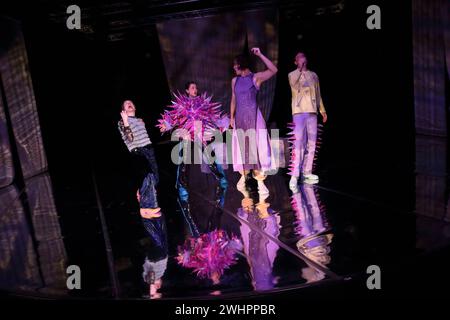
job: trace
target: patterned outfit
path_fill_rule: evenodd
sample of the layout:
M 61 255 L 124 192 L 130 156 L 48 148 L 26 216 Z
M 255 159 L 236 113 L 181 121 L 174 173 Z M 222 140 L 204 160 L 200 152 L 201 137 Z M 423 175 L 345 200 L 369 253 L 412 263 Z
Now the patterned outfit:
M 128 118 L 129 126 L 125 127 L 122 119 L 119 121 L 118 126 L 123 140 L 133 157 L 133 167 L 138 177 L 140 198 L 139 199 L 140 208 L 158 208 L 156 186 L 159 180 L 158 168 L 153 147 L 152 146 L 143 120 L 135 117 L 129 116 Z M 143 278 L 145 282 L 149 284 L 162 277 L 166 269 L 168 252 L 167 243 L 167 235 L 164 217 L 162 216 L 149 219 L 141 217 L 143 226 L 152 242 L 153 246 L 147 253 L 143 267 Z
M 125 127 L 122 120 L 119 121 L 118 126 L 123 140 L 131 154 L 133 155 L 134 165 L 140 184 L 139 191 L 141 199 L 140 200 L 140 208 L 158 208 L 156 189 L 159 179 L 158 168 L 153 148 L 146 129 L 143 120 L 135 117 L 128 117 L 129 126 Z

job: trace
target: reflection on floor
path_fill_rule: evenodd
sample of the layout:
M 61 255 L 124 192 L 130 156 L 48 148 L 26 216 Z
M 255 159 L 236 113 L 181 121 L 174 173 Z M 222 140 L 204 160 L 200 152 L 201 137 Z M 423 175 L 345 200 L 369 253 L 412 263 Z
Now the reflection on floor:
M 160 291 L 162 299 L 182 298 L 227 297 L 259 294 L 282 289 L 308 287 L 324 280 L 338 281 L 353 275 L 365 273 L 367 266 L 377 264 L 386 268 L 415 257 L 415 217 L 406 207 L 390 205 L 395 187 L 382 181 L 361 178 L 362 172 L 344 180 L 336 171 L 325 171 L 317 185 L 300 184 L 298 193 L 292 194 L 288 187 L 289 178 L 283 169 L 264 180 L 269 192 L 269 216 L 261 219 L 256 209 L 248 211 L 242 208 L 243 195 L 235 188 L 240 175 L 229 169 L 225 170 L 229 183 L 224 210 L 216 210 L 214 199 L 216 182 L 213 176 L 201 172 L 200 166 L 190 165 L 189 179 L 191 210 L 201 232 L 205 232 L 212 220 L 215 226 L 240 238 L 244 247 L 235 265 L 226 270 L 219 283 L 214 284 L 210 279 L 200 279 L 176 262 L 177 247 L 182 244 L 188 234 L 177 204 L 174 188 L 175 168 L 166 157 L 170 146 L 158 146 L 158 154 L 162 179 L 158 188 L 160 204 L 164 211 L 169 237 L 169 260 Z M 94 190 L 88 179 L 83 178 L 84 184 L 64 192 L 58 177 L 53 177 L 55 192 L 67 256 L 67 264 L 79 265 L 82 271 L 82 289 L 63 292 L 70 297 L 85 298 L 110 297 L 112 292 Z M 149 292 L 142 279 L 142 264 L 151 244 L 141 224 L 134 192 L 127 182 L 127 173 L 118 167 L 112 177 L 110 171 L 97 168 L 96 173 L 114 256 L 114 264 L 119 280 L 120 298 L 141 298 Z M 42 272 L 61 266 L 61 259 L 49 256 L 44 260 L 45 253 L 31 250 L 31 236 L 19 202 L 12 201 L 17 198 L 17 189 L 2 191 L 2 203 L 13 203 L 9 207 L 14 213 L 14 219 L 2 217 L 1 288 L 10 290 L 21 289 L 36 293 L 36 288 L 53 287 L 51 282 L 41 283 L 36 266 L 40 266 Z M 259 202 L 256 181 L 249 179 L 249 190 L 254 203 Z M 378 199 L 366 199 L 363 194 L 377 186 Z M 10 261 L 14 255 L 16 279 L 11 277 Z M 40 232 L 48 232 L 49 246 L 51 242 L 51 230 L 42 228 Z M 80 179 L 75 171 L 67 179 Z M 355 186 L 348 183 L 352 178 L 361 184 Z M 60 252 L 61 248 L 55 243 L 53 252 Z M 16 236 L 5 237 L 4 229 Z M 20 283 L 31 284 L 24 287 Z M 64 257 L 63 251 L 58 257 Z

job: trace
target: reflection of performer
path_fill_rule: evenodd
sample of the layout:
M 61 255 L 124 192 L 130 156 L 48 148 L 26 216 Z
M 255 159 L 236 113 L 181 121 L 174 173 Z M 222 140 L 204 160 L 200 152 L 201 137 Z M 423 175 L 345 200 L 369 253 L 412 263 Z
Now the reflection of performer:
M 236 263 L 236 253 L 241 250 L 240 241 L 235 237 L 230 237 L 225 231 L 217 229 L 220 218 L 210 217 L 205 233 L 200 233 L 197 226 L 190 213 L 189 202 L 189 193 L 187 179 L 187 169 L 184 162 L 185 158 L 177 167 L 177 180 L 178 200 L 185 219 L 190 229 L 191 235 L 178 250 L 177 262 L 187 268 L 191 268 L 201 278 L 210 278 L 214 284 L 218 284 L 225 269 Z M 182 147 L 184 142 L 200 142 L 202 147 L 208 147 L 214 135 L 226 130 L 229 124 L 226 117 L 222 115 L 219 103 L 212 103 L 211 98 L 204 94 L 197 96 L 197 86 L 193 81 L 186 84 L 186 95 L 175 95 L 175 101 L 164 113 L 158 125 L 162 132 L 174 129 L 184 129 L 184 141 L 180 143 L 178 154 L 180 158 L 184 156 Z M 209 153 L 205 151 L 208 168 L 218 182 L 215 195 L 216 208 L 219 212 L 223 209 L 227 185 L 227 180 L 221 165 L 209 157 Z M 197 130 L 201 124 L 201 130 Z
M 164 217 L 152 218 L 151 219 L 142 217 L 142 223 L 152 243 L 152 247 L 147 249 L 147 253 L 143 267 L 144 271 L 143 276 L 144 281 L 149 285 L 149 295 L 151 299 L 161 298 L 161 294 L 157 291 L 162 287 L 162 277 L 164 274 L 167 267 L 168 256 L 167 237 L 167 232 Z M 137 197 L 140 202 L 140 196 L 138 192 Z
M 297 220 L 296 233 L 300 238 L 297 243 L 298 250 L 308 258 L 324 267 L 329 264 L 331 259 L 329 255 L 330 250 L 329 246 L 334 235 L 328 232 L 330 229 L 327 222 L 323 216 L 316 197 L 314 186 L 305 184 L 300 187 L 300 192 L 293 194 L 292 199 L 292 204 Z M 323 279 L 325 275 L 322 271 L 318 270 L 312 266 L 307 267 L 309 268 L 304 268 L 302 276 L 309 282 L 315 281 Z
M 259 109 L 257 103 L 257 93 L 262 83 L 270 78 L 277 73 L 277 68 L 269 59 L 264 56 L 258 48 L 254 48 L 250 51 L 262 60 L 267 67 L 266 71 L 255 73 L 250 72 L 248 58 L 244 55 L 240 55 L 235 58 L 233 68 L 237 76 L 232 79 L 232 95 L 230 108 L 231 116 L 231 126 L 234 128 L 233 133 L 233 167 L 235 171 L 239 171 L 242 175 L 237 185 L 238 190 L 244 194 L 243 206 L 251 211 L 252 202 L 246 190 L 246 185 L 245 180 L 250 170 L 253 170 L 253 176 L 258 182 L 258 190 L 260 198 L 257 207 L 261 217 L 268 217 L 267 211 L 268 205 L 265 201 L 269 194 L 268 190 L 263 181 L 267 176 L 263 173 L 271 168 L 271 158 L 270 145 L 265 122 Z M 246 143 L 246 136 L 249 136 L 249 143 Z
M 306 184 L 301 186 L 299 193 L 293 194 L 292 201 L 296 215 L 298 224 L 296 230 L 300 237 L 306 237 L 315 234 L 322 233 L 325 231 L 329 230 L 328 224 L 323 215 L 316 196 L 314 186 Z
M 269 290 L 273 288 L 275 284 L 275 280 L 272 273 L 273 265 L 279 246 L 267 237 L 252 229 L 245 223 L 241 223 L 240 228 L 245 252 L 249 264 L 255 290 L 259 291 L 264 290 Z M 276 215 L 271 215 L 266 219 L 261 219 L 253 213 L 247 215 L 242 211 L 244 210 L 240 208 L 237 215 L 244 219 L 265 233 L 278 238 L 279 232 L 279 227 Z
M 137 197 L 140 207 L 140 212 L 143 225 L 152 243 L 152 248 L 148 249 L 143 268 L 144 269 L 143 276 L 144 280 L 149 286 L 149 290 L 150 298 L 157 298 L 161 296 L 157 291 L 161 286 L 162 282 L 161 279 L 166 269 L 167 263 L 167 236 L 164 218 L 158 205 L 157 200 L 156 186 L 159 180 L 158 169 L 153 149 L 143 120 L 135 117 L 136 108 L 132 102 L 128 100 L 122 104 L 121 120 L 118 125 L 124 142 L 131 153 L 135 162 L 134 170 L 138 171 L 138 178 L 140 186 L 137 192 Z
M 294 148 L 291 160 L 291 173 L 290 188 L 296 193 L 298 179 L 301 174 L 305 182 L 310 183 L 315 183 L 318 179 L 317 175 L 312 174 L 313 164 L 316 146 L 317 132 L 317 114 L 319 111 L 323 118 L 324 124 L 327 120 L 327 115 L 322 101 L 319 84 L 318 76 L 307 68 L 307 59 L 303 52 L 299 52 L 295 58 L 295 62 L 297 69 L 291 72 L 288 77 L 292 95 L 292 110 L 294 126 L 294 133 L 295 137 Z
M 198 96 L 198 90 L 195 82 L 190 81 L 185 86 L 186 96 L 176 96 L 176 101 L 169 107 L 173 110 L 166 110 L 162 118 L 159 122 L 158 126 L 162 132 L 174 129 L 185 129 L 189 136 L 183 137 L 185 146 L 191 141 L 197 142 L 197 138 L 201 141 L 201 146 L 208 147 L 211 142 L 215 130 L 222 131 L 226 129 L 227 125 L 220 111 L 220 103 L 211 103 L 211 98 L 205 94 Z M 177 175 L 176 186 L 178 193 L 178 202 L 185 220 L 189 227 L 192 236 L 197 237 L 200 235 L 198 228 L 191 215 L 189 203 L 188 172 L 188 168 L 185 163 L 186 156 L 177 167 Z M 215 195 L 215 201 L 218 209 L 222 209 L 224 205 L 225 195 L 228 184 L 224 171 L 221 165 L 212 159 L 206 159 L 209 170 L 214 176 L 218 182 Z M 201 124 L 200 136 L 194 137 L 197 124 Z M 183 159 L 183 142 L 180 142 L 179 157 Z M 208 222 L 208 229 L 211 228 L 212 222 Z M 214 217 L 210 217 L 210 220 L 214 220 Z

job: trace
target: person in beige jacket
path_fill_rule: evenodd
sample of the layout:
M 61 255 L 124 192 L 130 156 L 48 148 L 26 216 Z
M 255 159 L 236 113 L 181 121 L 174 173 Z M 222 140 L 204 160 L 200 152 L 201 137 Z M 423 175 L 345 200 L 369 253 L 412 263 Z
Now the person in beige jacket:
M 323 119 L 324 124 L 327 120 L 327 114 L 321 96 L 318 76 L 307 68 L 307 58 L 303 52 L 298 52 L 295 58 L 296 69 L 289 73 L 288 77 L 292 95 L 292 109 L 295 141 L 293 154 L 291 158 L 291 179 L 289 185 L 291 189 L 294 193 L 298 192 L 297 186 L 300 175 L 306 183 L 314 183 L 318 181 L 318 176 L 312 173 L 313 164 L 316 145 L 317 133 L 317 114 L 320 113 Z

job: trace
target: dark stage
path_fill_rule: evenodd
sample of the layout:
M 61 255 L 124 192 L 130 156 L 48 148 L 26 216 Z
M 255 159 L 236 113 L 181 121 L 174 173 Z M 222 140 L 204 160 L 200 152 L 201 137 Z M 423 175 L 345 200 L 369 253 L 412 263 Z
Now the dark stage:
M 450 247 L 450 222 L 448 165 L 449 75 L 449 22 L 439 8 L 449 8 L 445 1 L 337 1 L 150 1 L 79 1 L 82 29 L 70 31 L 66 26 L 68 1 L 36 1 L 27 5 L 21 1 L 0 4 L 0 198 L 0 293 L 10 299 L 108 299 L 149 300 L 148 286 L 142 276 L 144 258 L 154 247 L 142 224 L 136 192 L 133 162 L 118 130 L 122 102 L 130 98 L 136 106 L 136 115 L 143 119 L 154 148 L 159 169 L 158 200 L 167 228 L 168 260 L 158 298 L 162 300 L 234 299 L 253 300 L 392 298 L 443 298 L 438 289 L 450 285 L 446 260 Z M 278 73 L 261 87 L 258 103 L 268 128 L 279 129 L 285 163 L 264 181 L 269 191 L 269 217 L 261 218 L 256 209 L 246 212 L 242 206 L 243 195 L 236 187 L 241 175 L 229 164 L 224 173 L 228 182 L 223 210 L 219 210 L 215 201 L 217 181 L 197 164 L 187 164 L 190 212 L 202 234 L 217 228 L 237 237 L 242 244 L 235 264 L 226 270 L 217 283 L 199 277 L 176 262 L 178 249 L 189 234 L 177 198 L 177 168 L 170 156 L 176 143 L 156 128 L 157 121 L 172 99 L 171 92 L 183 91 L 185 81 L 194 80 L 201 92 L 209 92 L 226 113 L 230 113 L 233 56 L 257 46 L 277 65 Z M 320 148 L 316 149 L 315 172 L 320 178 L 317 184 L 300 183 L 298 193 L 293 194 L 289 187 L 288 126 L 292 119 L 288 73 L 295 69 L 294 58 L 299 50 L 307 54 L 309 68 L 319 75 L 321 93 L 329 120 L 321 125 Z M 368 5 L 381 7 L 381 29 L 370 30 L 366 25 Z M 68 267 L 75 265 L 81 270 L 81 289 L 67 288 Z M 320 243 L 320 254 L 300 249 L 297 244 L 312 234 Z M 373 265 L 381 271 L 381 289 L 368 289 Z M 248 187 L 254 203 L 258 203 L 257 181 L 251 178 Z M 265 65 L 255 59 L 253 69 L 262 70 Z

